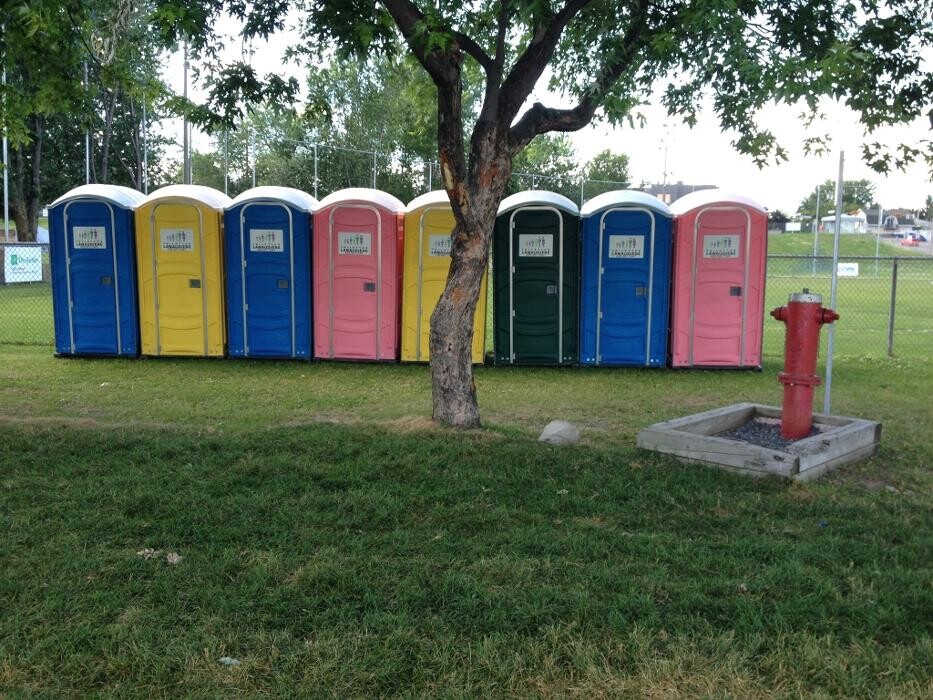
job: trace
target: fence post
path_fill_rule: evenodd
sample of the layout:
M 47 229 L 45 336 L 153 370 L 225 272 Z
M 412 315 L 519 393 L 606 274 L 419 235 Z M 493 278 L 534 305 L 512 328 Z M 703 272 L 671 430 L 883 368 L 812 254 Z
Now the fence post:
M 893 356 L 893 348 L 894 328 L 897 284 L 898 270 L 898 262 L 896 257 L 893 262 L 892 271 L 892 281 L 890 301 L 889 321 L 888 332 L 888 356 Z

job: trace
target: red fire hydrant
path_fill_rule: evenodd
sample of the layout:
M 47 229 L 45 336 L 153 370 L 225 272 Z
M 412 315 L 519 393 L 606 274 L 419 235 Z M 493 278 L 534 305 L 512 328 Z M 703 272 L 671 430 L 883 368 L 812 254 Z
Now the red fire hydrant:
M 770 315 L 786 324 L 785 357 L 784 372 L 779 373 L 777 380 L 785 386 L 782 409 L 781 436 L 786 439 L 798 439 L 808 436 L 812 426 L 812 407 L 814 388 L 822 382 L 815 373 L 821 325 L 835 321 L 840 317 L 833 309 L 822 308 L 822 295 L 810 293 L 806 287 L 801 293 L 794 293 L 789 296 L 788 305 L 774 309 Z

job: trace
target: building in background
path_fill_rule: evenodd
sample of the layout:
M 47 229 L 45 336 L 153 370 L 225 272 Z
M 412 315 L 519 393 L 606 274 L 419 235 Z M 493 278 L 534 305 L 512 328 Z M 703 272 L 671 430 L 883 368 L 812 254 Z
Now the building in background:
M 676 183 L 672 183 L 644 185 L 638 189 L 656 197 L 666 204 L 670 204 L 684 196 L 693 192 L 702 190 L 715 189 L 717 185 L 696 185 L 684 184 L 681 180 Z

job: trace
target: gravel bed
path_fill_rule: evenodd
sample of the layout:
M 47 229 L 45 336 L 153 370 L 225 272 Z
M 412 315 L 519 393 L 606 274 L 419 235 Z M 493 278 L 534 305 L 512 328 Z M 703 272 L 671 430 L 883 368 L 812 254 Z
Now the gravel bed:
M 780 420 L 772 418 L 759 418 L 754 418 L 742 425 L 731 430 L 718 433 L 717 436 L 742 441 L 775 450 L 782 450 L 797 441 L 784 439 L 781 435 L 781 429 Z M 821 430 L 814 423 L 808 437 L 820 434 Z

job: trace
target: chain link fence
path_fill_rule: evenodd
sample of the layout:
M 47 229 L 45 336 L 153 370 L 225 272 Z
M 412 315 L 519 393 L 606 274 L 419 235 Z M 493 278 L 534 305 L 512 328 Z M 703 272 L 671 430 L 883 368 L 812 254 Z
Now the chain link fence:
M 876 356 L 891 355 L 920 358 L 933 358 L 933 257 L 839 257 L 840 275 L 838 281 L 837 308 L 842 318 L 836 322 L 836 356 Z M 54 339 L 48 244 L 0 243 L 0 345 L 53 345 Z M 770 255 L 768 259 L 765 314 L 787 302 L 788 295 L 806 288 L 824 296 L 824 305 L 829 305 L 832 263 L 831 256 Z M 784 326 L 766 315 L 764 325 L 764 355 L 778 358 L 783 355 Z M 825 348 L 827 333 L 823 331 L 821 338 Z
M 933 257 L 911 257 L 840 256 L 836 307 L 841 317 L 835 324 L 835 356 L 895 356 L 921 358 L 933 358 Z M 832 256 L 773 255 L 768 257 L 765 312 L 787 303 L 788 295 L 806 288 L 822 295 L 824 306 L 830 306 Z M 782 356 L 785 325 L 765 316 L 763 352 L 766 356 Z M 825 329 L 821 334 L 821 356 L 825 358 L 825 345 L 828 334 Z
M 0 344 L 54 345 L 51 281 L 48 244 L 24 243 L 0 243 Z

